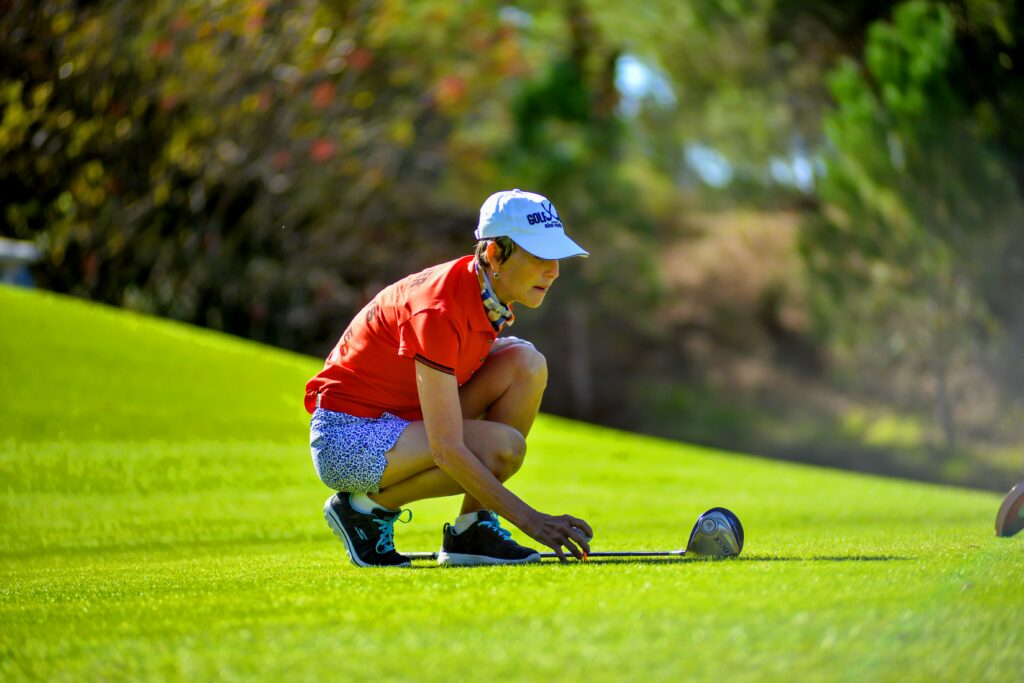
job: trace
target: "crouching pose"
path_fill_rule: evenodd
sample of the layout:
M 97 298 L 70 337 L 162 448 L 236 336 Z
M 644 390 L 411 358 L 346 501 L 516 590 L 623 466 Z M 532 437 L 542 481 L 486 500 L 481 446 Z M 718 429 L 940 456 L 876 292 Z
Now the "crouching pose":
M 410 566 L 409 560 L 394 549 L 394 525 L 405 505 L 416 500 L 463 494 L 461 511 L 452 524 L 444 524 L 439 564 L 521 564 L 540 560 L 537 551 L 517 544 L 500 524 L 499 515 L 565 560 L 565 550 L 580 559 L 594 533 L 584 520 L 568 515 L 553 516 L 534 509 L 502 485 L 523 466 L 527 437 L 538 412 L 547 379 L 546 359 L 527 341 L 497 335 L 513 321 L 512 304 L 539 307 L 559 273 L 559 259 L 588 254 L 566 235 L 553 205 L 541 195 L 513 190 L 492 194 L 481 207 L 475 253 L 413 274 L 382 290 L 351 322 L 319 373 L 306 384 L 305 405 L 311 415 L 310 434 L 313 463 L 322 482 L 337 492 L 325 503 L 324 516 L 357 566 Z

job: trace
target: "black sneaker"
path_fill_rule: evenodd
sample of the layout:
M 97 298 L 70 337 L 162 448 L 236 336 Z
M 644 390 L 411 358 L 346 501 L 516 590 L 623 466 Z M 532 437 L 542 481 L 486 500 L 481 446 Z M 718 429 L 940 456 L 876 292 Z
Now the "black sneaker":
M 443 531 L 443 545 L 438 557 L 438 565 L 520 564 L 540 561 L 540 555 L 536 550 L 522 546 L 512 540 L 510 532 L 501 527 L 497 515 L 490 511 L 482 510 L 477 512 L 477 521 L 461 533 L 455 533 L 451 525 L 445 523 Z
M 378 508 L 367 514 L 362 513 L 351 507 L 349 493 L 340 492 L 325 501 L 324 515 L 328 524 L 335 534 L 344 543 L 352 564 L 362 567 L 376 566 L 391 567 L 410 567 L 411 563 L 409 559 L 395 551 L 393 539 L 394 523 L 404 511 L 391 512 Z

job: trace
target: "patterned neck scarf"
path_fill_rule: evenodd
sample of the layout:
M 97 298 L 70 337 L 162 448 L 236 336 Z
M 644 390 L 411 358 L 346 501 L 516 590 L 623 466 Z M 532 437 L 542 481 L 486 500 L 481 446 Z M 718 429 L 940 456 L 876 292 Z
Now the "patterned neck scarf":
M 487 316 L 496 332 L 501 330 L 504 325 L 512 326 L 514 322 L 514 317 L 511 307 L 501 303 L 483 269 L 477 261 L 475 264 L 478 281 L 481 287 L 481 297 Z

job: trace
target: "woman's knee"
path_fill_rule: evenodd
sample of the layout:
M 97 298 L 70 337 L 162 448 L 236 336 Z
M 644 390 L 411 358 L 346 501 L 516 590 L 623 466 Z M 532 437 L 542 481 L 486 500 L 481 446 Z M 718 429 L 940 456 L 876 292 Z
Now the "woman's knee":
M 530 383 L 542 387 L 546 387 L 548 376 L 546 357 L 531 344 L 523 343 L 514 346 L 508 349 L 516 376 Z
M 505 425 L 494 425 L 498 428 L 485 453 L 478 454 L 482 461 L 500 481 L 505 481 L 517 472 L 521 467 L 524 461 L 526 452 L 526 440 L 519 431 Z

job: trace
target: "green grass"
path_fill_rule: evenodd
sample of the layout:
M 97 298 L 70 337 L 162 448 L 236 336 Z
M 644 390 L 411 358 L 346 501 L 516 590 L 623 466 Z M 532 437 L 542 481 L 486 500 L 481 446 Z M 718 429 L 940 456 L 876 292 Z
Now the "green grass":
M 540 510 L 584 516 L 595 527 L 594 549 L 666 549 L 682 546 L 697 514 L 718 503 L 734 509 L 745 522 L 748 543 L 739 561 L 592 562 L 507 568 L 440 569 L 421 562 L 412 570 L 360 570 L 351 566 L 320 516 L 326 490 L 311 471 L 301 397 L 304 383 L 321 361 L 51 295 L 0 288 L 0 662 L 0 679 L 387 680 L 1009 681 L 1018 678 L 1024 662 L 1024 539 L 996 539 L 991 528 L 1000 497 L 989 493 L 862 476 L 698 448 L 542 416 L 531 436 L 528 462 L 510 486 Z M 414 520 L 396 530 L 399 550 L 435 550 L 456 499 L 415 503 Z

